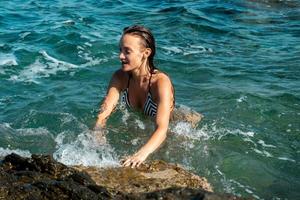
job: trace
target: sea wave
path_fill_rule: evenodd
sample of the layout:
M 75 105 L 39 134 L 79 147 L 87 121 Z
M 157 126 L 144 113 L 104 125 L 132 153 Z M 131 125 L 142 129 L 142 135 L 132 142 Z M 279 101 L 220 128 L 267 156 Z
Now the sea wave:
M 43 56 L 37 59 L 36 59 L 34 63 L 28 66 L 24 69 L 20 71 L 18 75 L 11 75 L 9 79 L 10 81 L 19 82 L 30 82 L 38 84 L 40 83 L 39 79 L 54 76 L 59 72 L 70 72 L 70 75 L 73 75 L 73 71 L 77 69 L 83 68 L 91 66 L 96 65 L 102 62 L 105 59 L 92 59 L 94 58 L 88 56 L 88 54 L 84 54 L 84 58 L 89 61 L 88 62 L 80 65 L 77 65 L 56 59 L 56 58 L 49 55 L 46 51 L 43 50 L 39 53 Z
M 14 54 L 4 54 L 0 53 L 0 67 L 7 66 L 14 66 L 18 65 L 17 60 Z

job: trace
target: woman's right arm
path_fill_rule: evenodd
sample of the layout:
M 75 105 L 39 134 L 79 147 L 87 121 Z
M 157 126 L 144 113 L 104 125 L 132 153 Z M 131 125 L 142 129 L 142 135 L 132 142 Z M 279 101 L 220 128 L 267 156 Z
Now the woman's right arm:
M 96 123 L 94 129 L 102 128 L 105 126 L 107 119 L 110 115 L 116 106 L 118 102 L 123 85 L 124 86 L 123 82 L 124 76 L 124 72 L 123 72 L 119 70 L 115 72 L 111 79 L 107 92 L 106 97 L 104 98 L 102 103 L 100 107 Z

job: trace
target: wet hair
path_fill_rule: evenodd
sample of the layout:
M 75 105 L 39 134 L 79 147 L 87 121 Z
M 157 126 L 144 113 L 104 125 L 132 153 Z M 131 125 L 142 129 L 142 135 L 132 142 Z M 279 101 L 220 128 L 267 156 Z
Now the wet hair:
M 126 34 L 134 35 L 139 36 L 142 40 L 144 47 L 149 48 L 151 49 L 151 53 L 148 58 L 148 62 L 150 69 L 150 73 L 153 73 L 155 69 L 157 69 L 154 65 L 154 58 L 156 50 L 155 44 L 155 40 L 153 35 L 149 29 L 143 26 L 139 25 L 132 25 L 134 26 L 130 26 L 123 29 L 123 36 Z
M 139 25 L 131 25 L 133 26 L 125 27 L 123 30 L 123 32 L 122 37 L 127 34 L 139 36 L 142 40 L 144 47 L 149 48 L 151 49 L 151 53 L 148 58 L 148 63 L 150 68 L 150 72 L 151 74 L 155 72 L 153 71 L 158 68 L 154 66 L 154 58 L 156 51 L 155 40 L 153 35 L 149 29 L 143 26 Z M 176 108 L 175 107 L 175 90 L 172 83 L 173 98 L 173 102 L 172 109 Z

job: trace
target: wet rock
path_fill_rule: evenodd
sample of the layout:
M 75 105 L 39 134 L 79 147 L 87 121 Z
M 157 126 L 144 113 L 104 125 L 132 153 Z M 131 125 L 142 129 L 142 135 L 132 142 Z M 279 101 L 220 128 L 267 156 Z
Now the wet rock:
M 106 186 L 115 190 L 122 191 L 128 193 L 136 193 L 151 192 L 168 188 L 173 187 L 179 187 L 200 188 L 205 191 L 212 192 L 212 188 L 205 178 L 200 177 L 185 170 L 181 167 L 177 165 L 168 163 L 161 161 L 154 161 L 142 165 L 138 169 L 133 169 L 129 167 L 103 168 L 87 167 L 79 166 L 73 167 L 79 170 L 87 173 L 90 175 L 97 185 L 101 185 Z
M 13 200 L 59 200 L 70 199 L 74 200 L 123 199 L 131 200 L 140 199 L 176 199 L 197 199 L 201 200 L 238 199 L 242 199 L 231 195 L 221 195 L 213 193 L 210 185 L 206 180 L 187 171 L 177 165 L 170 164 L 160 161 L 153 161 L 136 169 L 120 167 L 114 168 L 102 168 L 75 166 L 69 167 L 54 160 L 51 156 L 39 155 L 34 155 L 30 158 L 24 158 L 16 154 L 10 154 L 0 161 L 0 199 Z
M 84 199 L 88 200 L 97 199 L 112 199 L 113 197 L 104 187 L 96 185 L 87 173 L 78 171 L 72 168 L 66 166 L 61 163 L 57 162 L 50 156 L 34 155 L 30 158 L 23 158 L 15 154 L 10 154 L 4 158 L 0 165 L 0 199 L 15 200 L 28 199 L 32 200 L 49 199 Z M 120 196 L 123 194 L 117 194 Z

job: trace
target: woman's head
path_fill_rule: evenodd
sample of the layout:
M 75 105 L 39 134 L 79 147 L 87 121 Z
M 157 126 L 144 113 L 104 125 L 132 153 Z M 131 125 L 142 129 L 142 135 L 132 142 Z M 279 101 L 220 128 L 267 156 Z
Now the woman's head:
M 125 36 L 135 36 L 133 37 L 138 38 L 139 43 L 141 51 L 142 51 L 146 52 L 143 54 L 145 55 L 147 59 L 148 65 L 150 68 L 150 72 L 153 72 L 154 68 L 155 70 L 154 62 L 154 58 L 156 50 L 155 45 L 155 40 L 150 30 L 142 26 L 136 25 L 132 25 L 134 26 L 127 27 L 123 29 L 123 33 L 122 35 L 121 42 L 123 42 Z M 127 39 L 129 37 L 125 38 Z

